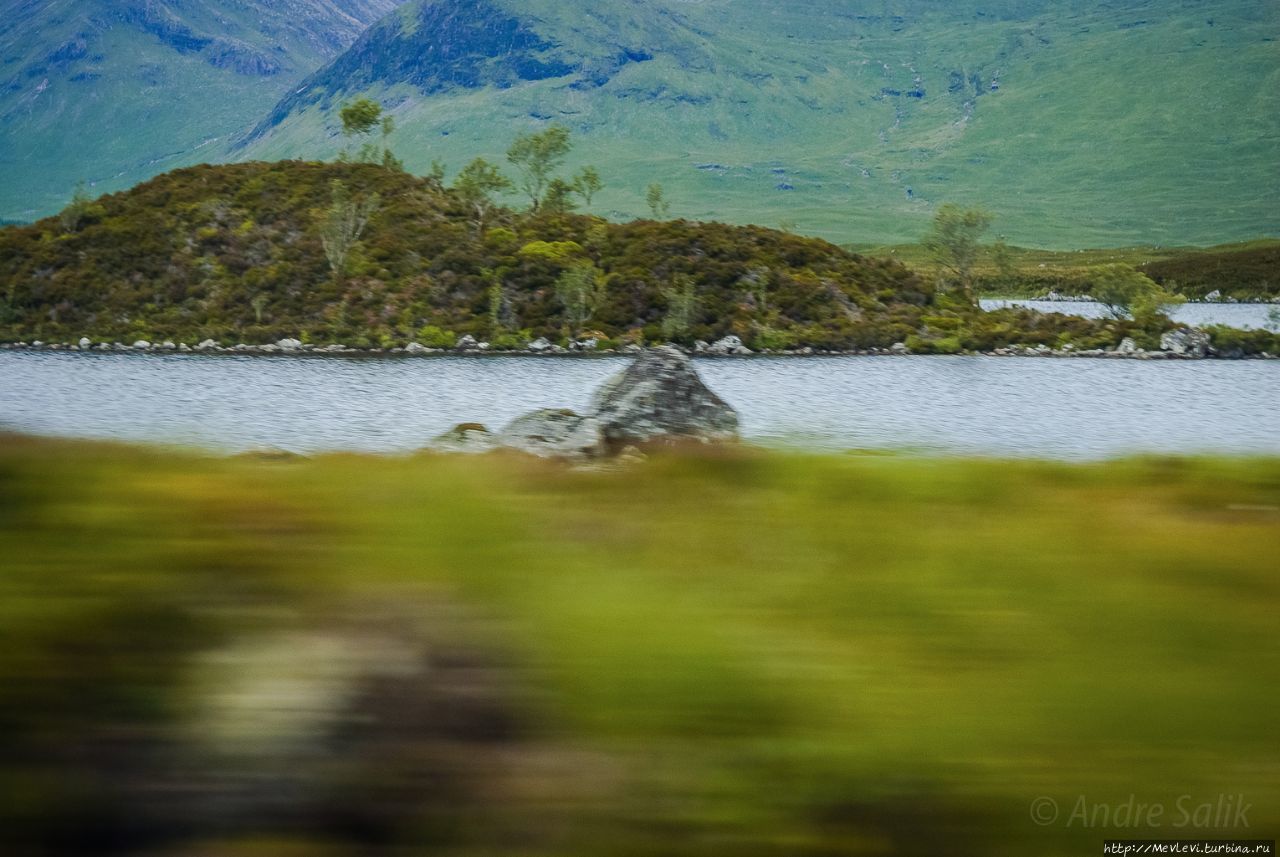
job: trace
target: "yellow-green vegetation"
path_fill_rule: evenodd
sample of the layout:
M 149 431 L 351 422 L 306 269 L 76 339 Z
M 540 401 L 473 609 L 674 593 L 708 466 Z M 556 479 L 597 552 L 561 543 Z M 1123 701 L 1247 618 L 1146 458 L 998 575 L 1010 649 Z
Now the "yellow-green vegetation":
M 0 453 L 0 835 L 23 854 L 84 853 L 107 842 L 125 853 L 246 854 L 1076 855 L 1097 852 L 1104 837 L 1259 836 L 1280 825 L 1280 759 L 1273 727 L 1280 677 L 1275 621 L 1279 601 L 1280 461 L 1146 458 L 1091 464 L 786 455 L 744 451 L 662 456 L 618 472 L 579 472 L 519 458 L 229 458 L 4 437 Z M 1131 800 L 1166 808 L 1154 826 L 1072 821 L 1075 806 L 1114 808 Z M 1246 818 L 1176 828 L 1180 813 L 1242 794 Z M 1046 820 L 1041 796 L 1059 804 L 1058 818 Z

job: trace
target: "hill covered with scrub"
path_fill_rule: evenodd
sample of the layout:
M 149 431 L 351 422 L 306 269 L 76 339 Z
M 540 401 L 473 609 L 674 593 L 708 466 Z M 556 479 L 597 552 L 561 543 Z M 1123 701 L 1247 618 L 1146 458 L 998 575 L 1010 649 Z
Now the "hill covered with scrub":
M 733 333 L 755 350 L 884 348 L 906 340 L 915 351 L 983 350 L 1015 344 L 1100 348 L 1114 346 L 1127 335 L 1152 348 L 1168 321 L 1093 321 L 1012 309 L 985 313 L 894 261 L 864 257 L 820 240 L 759 227 L 653 220 L 614 223 L 547 204 L 530 213 L 490 206 L 432 176 L 423 178 L 369 163 L 257 162 L 177 170 L 122 193 L 79 202 L 58 217 L 0 230 L 0 341 L 160 340 L 266 343 L 292 336 L 305 342 L 388 348 L 411 343 L 444 348 L 467 333 L 501 348 L 521 348 L 536 336 L 562 342 L 594 336 L 605 349 L 627 343 L 711 340 Z

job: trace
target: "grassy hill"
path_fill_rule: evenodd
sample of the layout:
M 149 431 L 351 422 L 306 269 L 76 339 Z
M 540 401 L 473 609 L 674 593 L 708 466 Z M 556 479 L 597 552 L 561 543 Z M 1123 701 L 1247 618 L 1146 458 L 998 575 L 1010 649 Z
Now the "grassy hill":
M 348 46 L 367 25 L 394 6 L 396 0 L 287 0 L 283 2 L 247 2 L 243 0 L 0 0 L 0 219 L 31 220 L 62 208 L 81 179 L 100 192 L 125 188 L 174 166 L 210 159 L 230 135 L 252 123 L 307 74 Z
M 594 334 L 611 344 L 740 336 L 751 348 L 883 348 L 904 340 L 920 351 L 984 350 L 1013 343 L 1107 347 L 1132 334 L 1153 347 L 1161 328 L 1143 329 L 1129 321 L 1089 321 L 1012 309 L 984 314 L 893 261 L 863 257 L 818 239 L 768 229 L 683 221 L 611 223 L 592 215 L 495 211 L 479 230 L 469 207 L 435 180 L 367 164 L 297 162 L 254 163 L 181 169 L 86 206 L 76 223 L 57 218 L 0 230 L 0 340 L 71 342 L 86 334 L 94 339 L 271 342 L 287 337 L 381 348 L 404 344 L 450 345 L 463 333 L 515 348 L 540 335 L 560 341 L 575 333 Z M 326 258 L 324 239 L 337 180 L 354 202 L 381 199 L 339 277 Z M 586 271 L 594 305 L 576 322 L 561 288 L 569 273 Z
M 609 177 L 602 209 L 620 219 L 642 213 L 644 188 L 653 180 L 664 184 L 679 216 L 771 225 L 792 221 L 799 230 L 840 242 L 894 243 L 917 238 L 940 201 L 985 206 L 999 215 L 995 228 L 1013 243 L 1053 247 L 1209 244 L 1280 233 L 1274 200 L 1280 189 L 1280 63 L 1274 41 L 1280 7 L 1241 0 L 1126 0 L 1112 4 L 1038 2 L 810 2 L 631 0 L 485 0 L 419 0 L 377 23 L 345 54 L 311 76 L 265 116 L 248 145 L 228 158 L 329 157 L 337 148 L 335 107 L 360 92 L 390 105 L 401 128 L 395 145 L 412 170 L 440 157 L 456 168 L 476 153 L 498 160 L 514 132 L 561 122 L 573 129 L 582 161 L 599 165 Z

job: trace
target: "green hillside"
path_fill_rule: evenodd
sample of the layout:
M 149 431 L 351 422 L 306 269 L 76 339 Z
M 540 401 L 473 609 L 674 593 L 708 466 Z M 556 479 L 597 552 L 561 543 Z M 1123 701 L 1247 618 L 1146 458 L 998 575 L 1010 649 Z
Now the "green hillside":
M 124 188 L 178 165 L 213 158 L 231 134 L 252 123 L 299 80 L 349 45 L 371 21 L 395 6 L 395 0 L 292 0 L 270 3 L 235 0 L 0 0 L 0 219 L 29 220 L 57 211 L 68 201 L 77 182 L 85 181 L 99 193 Z
M 1280 233 L 1280 52 L 1280 6 L 1240 1 L 1129 0 L 1105 5 L 1011 0 L 1002 3 L 844 2 L 586 0 L 436 0 L 410 3 L 372 28 L 344 55 L 311 77 L 267 115 L 246 147 L 227 154 L 239 158 L 330 156 L 337 150 L 335 107 L 358 92 L 372 95 L 391 107 L 398 123 L 397 150 L 416 171 L 438 157 L 456 168 L 476 153 L 498 159 L 513 133 L 561 121 L 573 130 L 582 162 L 598 164 L 611 178 L 600 200 L 620 218 L 641 213 L 645 185 L 659 180 L 682 217 L 771 225 L 791 221 L 799 230 L 841 242 L 891 243 L 915 239 L 940 201 L 984 206 L 999 215 L 995 229 L 1016 244 L 1057 247 L 1216 243 Z

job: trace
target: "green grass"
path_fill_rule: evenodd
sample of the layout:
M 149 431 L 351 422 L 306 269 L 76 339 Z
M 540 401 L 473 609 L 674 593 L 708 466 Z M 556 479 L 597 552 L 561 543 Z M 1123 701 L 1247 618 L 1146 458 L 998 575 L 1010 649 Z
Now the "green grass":
M 439 157 L 456 170 L 475 153 L 499 160 L 513 134 L 557 120 L 571 126 L 579 142 L 574 161 L 598 164 L 607 184 L 600 209 L 619 219 L 641 215 L 648 183 L 663 183 L 677 216 L 776 226 L 781 220 L 835 242 L 896 243 L 917 239 L 942 201 L 984 206 L 999 215 L 995 229 L 1013 243 L 1052 248 L 1209 244 L 1280 233 L 1272 200 L 1280 183 L 1277 162 L 1280 69 L 1272 41 L 1277 20 L 1273 9 L 1235 0 L 1192 5 L 1164 0 L 1109 7 L 1018 2 L 976 12 L 973 4 L 901 4 L 899 23 L 870 8 L 862 19 L 825 3 L 673 3 L 661 15 L 623 3 L 593 3 L 590 16 L 574 5 L 535 3 L 519 7 L 565 56 L 600 64 L 621 46 L 647 48 L 655 59 L 624 66 L 601 87 L 571 88 L 572 78 L 427 95 L 390 79 L 369 93 L 395 107 L 398 152 L 415 171 Z M 330 156 L 335 150 L 335 118 L 312 106 L 236 157 Z M 882 95 L 882 90 L 910 91 L 918 74 L 925 97 Z M 953 71 L 980 81 L 950 92 Z M 421 30 L 410 37 L 427 46 L 432 35 Z M 371 48 L 365 66 L 379 61 Z
M 8 438 L 0 446 L 0 745 L 13 763 L 0 772 L 6 835 L 20 837 L 80 828 L 88 836 L 128 816 L 145 832 L 147 805 L 172 811 L 150 845 L 167 853 L 274 854 L 386 853 L 517 854 L 1085 854 L 1110 836 L 1263 836 L 1280 822 L 1273 716 L 1280 679 L 1273 622 L 1280 595 L 1274 553 L 1280 525 L 1280 461 L 1146 458 L 1084 465 L 744 452 L 665 456 L 620 472 L 581 473 L 514 458 L 204 458 L 185 453 Z M 325 724 L 300 700 L 341 672 L 345 644 L 415 637 L 455 654 L 427 673 L 397 672 L 399 693 L 356 743 L 338 737 L 320 764 L 263 724 Z M 364 827 L 348 828 L 265 816 L 246 824 L 233 796 L 292 765 L 309 774 L 291 798 L 345 812 L 376 804 Z M 1112 805 L 1130 798 L 1168 805 L 1163 828 L 1086 828 L 1066 823 L 1075 800 Z M 1227 793 L 1247 796 L 1249 828 L 1172 829 L 1178 798 L 1208 803 Z M 507 725 L 493 735 L 449 718 L 496 700 Z M 177 777 L 195 797 L 213 783 L 225 801 L 169 804 L 161 786 Z M 1046 827 L 1031 822 L 1030 802 L 1043 795 L 1058 801 L 1064 815 Z M 452 702 L 421 720 L 398 718 L 418 693 Z M 246 754 L 201 755 L 232 740 Z

